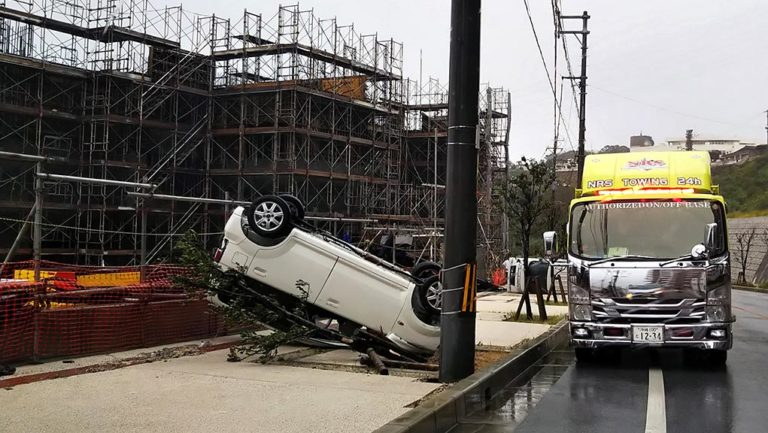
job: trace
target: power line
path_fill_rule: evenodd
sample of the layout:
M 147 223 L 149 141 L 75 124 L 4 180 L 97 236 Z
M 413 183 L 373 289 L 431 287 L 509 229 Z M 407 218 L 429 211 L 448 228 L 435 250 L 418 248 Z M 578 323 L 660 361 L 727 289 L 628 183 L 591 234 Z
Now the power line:
M 532 17 L 528 0 L 523 0 L 526 11 L 534 37 L 547 78 L 553 97 L 558 104 L 558 111 L 561 117 L 563 116 L 562 111 L 562 106 L 558 100 L 556 88 L 552 80 L 548 65 L 547 65 L 536 29 Z M 569 129 L 568 129 L 567 124 L 565 128 L 567 137 L 570 147 L 574 148 Z
M 569 76 L 574 76 L 574 75 L 566 38 L 560 38 L 562 43 L 564 55 Z M 562 30 L 562 26 L 560 18 L 561 10 L 558 4 L 553 0 L 553 13 L 555 21 L 556 29 L 559 35 Z M 571 79 L 571 88 L 574 105 L 577 111 L 578 116 L 579 104 L 577 98 L 576 84 Z

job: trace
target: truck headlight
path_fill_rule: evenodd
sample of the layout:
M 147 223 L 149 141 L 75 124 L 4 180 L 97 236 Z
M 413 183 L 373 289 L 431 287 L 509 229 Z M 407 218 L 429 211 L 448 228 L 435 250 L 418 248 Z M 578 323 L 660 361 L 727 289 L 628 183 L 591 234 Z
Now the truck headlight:
M 585 304 L 590 305 L 590 300 L 589 291 L 581 287 L 574 284 L 570 284 L 569 291 L 569 299 L 570 303 L 575 304 Z
M 730 293 L 731 293 L 729 285 L 724 285 L 707 292 L 707 305 L 730 305 Z
M 727 320 L 727 311 L 725 306 L 721 305 L 716 305 L 712 306 L 706 306 L 706 315 L 707 321 L 712 322 L 723 322 Z
M 571 319 L 575 321 L 592 321 L 592 309 L 591 305 L 571 304 L 570 307 L 570 311 Z

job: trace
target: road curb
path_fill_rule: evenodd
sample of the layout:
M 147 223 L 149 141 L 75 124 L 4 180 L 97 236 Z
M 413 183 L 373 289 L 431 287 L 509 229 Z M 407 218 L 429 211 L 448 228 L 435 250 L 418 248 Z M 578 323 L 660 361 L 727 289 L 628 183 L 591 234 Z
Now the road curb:
M 768 289 L 764 289 L 756 287 L 752 287 L 740 286 L 733 285 L 732 288 L 736 290 L 752 292 L 757 293 L 768 294 Z
M 37 382 L 69 377 L 86 374 L 110 371 L 147 363 L 157 362 L 158 361 L 139 356 L 136 356 L 105 363 L 97 363 L 66 369 L 24 375 L 12 376 L 0 380 L 0 389 L 13 387 Z M 224 350 L 234 346 L 240 343 L 240 340 L 215 344 L 199 348 L 199 344 L 192 344 L 184 346 L 172 346 L 175 348 L 193 348 L 197 349 L 198 353 L 185 355 L 182 356 L 190 356 L 199 355 L 214 351 Z
M 374 433 L 434 433 L 445 432 L 456 426 L 461 418 L 485 407 L 488 402 L 518 376 L 554 349 L 567 343 L 569 337 L 567 321 L 563 320 L 544 334 L 516 349 L 507 358 L 452 385 L 436 395 L 424 401 L 418 406 L 374 431 Z

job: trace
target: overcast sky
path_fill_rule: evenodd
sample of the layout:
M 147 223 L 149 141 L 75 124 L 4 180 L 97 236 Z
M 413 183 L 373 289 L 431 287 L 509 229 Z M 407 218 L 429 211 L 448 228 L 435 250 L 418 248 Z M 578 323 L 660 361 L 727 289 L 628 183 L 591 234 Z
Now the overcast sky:
M 562 0 L 563 13 L 577 15 L 587 10 L 591 16 L 589 40 L 587 118 L 587 148 L 597 149 L 608 144 L 628 145 L 629 137 L 642 131 L 659 142 L 684 136 L 685 129 L 693 129 L 696 137 L 723 137 L 765 143 L 766 111 L 768 107 L 768 0 Z M 510 153 L 513 161 L 522 155 L 541 157 L 553 141 L 553 99 L 522 0 L 484 0 L 482 12 L 481 80 L 510 90 L 512 94 L 512 119 Z M 314 8 L 315 15 L 322 18 L 338 17 L 338 24 L 354 23 L 358 33 L 377 33 L 382 37 L 391 37 L 404 43 L 405 75 L 417 79 L 419 74 L 419 51 L 423 51 L 423 77 L 433 76 L 448 82 L 450 0 L 302 0 L 302 9 Z M 184 9 L 219 16 L 239 16 L 244 7 L 267 18 L 275 14 L 281 1 L 259 0 L 252 3 L 230 0 L 183 0 Z M 532 16 L 550 72 L 553 67 L 553 24 L 550 0 L 529 0 Z M 573 145 L 577 145 L 578 121 L 572 96 L 567 92 L 563 107 Z M 580 46 L 573 36 L 568 36 L 568 45 L 576 75 L 580 64 Z M 571 146 L 563 130 L 563 146 L 567 151 Z M 561 58 L 559 75 L 566 75 Z

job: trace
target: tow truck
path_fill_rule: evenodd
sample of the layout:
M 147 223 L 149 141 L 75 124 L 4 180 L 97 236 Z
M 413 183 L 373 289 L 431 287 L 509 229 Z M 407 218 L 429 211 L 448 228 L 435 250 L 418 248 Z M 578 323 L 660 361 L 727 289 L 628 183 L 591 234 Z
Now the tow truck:
M 733 343 L 732 326 L 730 260 L 727 238 L 726 203 L 717 185 L 712 185 L 709 153 L 696 151 L 605 154 L 590 155 L 585 158 L 583 181 L 570 204 L 567 229 L 568 291 L 570 336 L 578 362 L 593 361 L 605 348 L 682 348 L 687 361 L 724 365 Z M 546 250 L 556 250 L 556 232 L 546 232 L 544 236 Z

